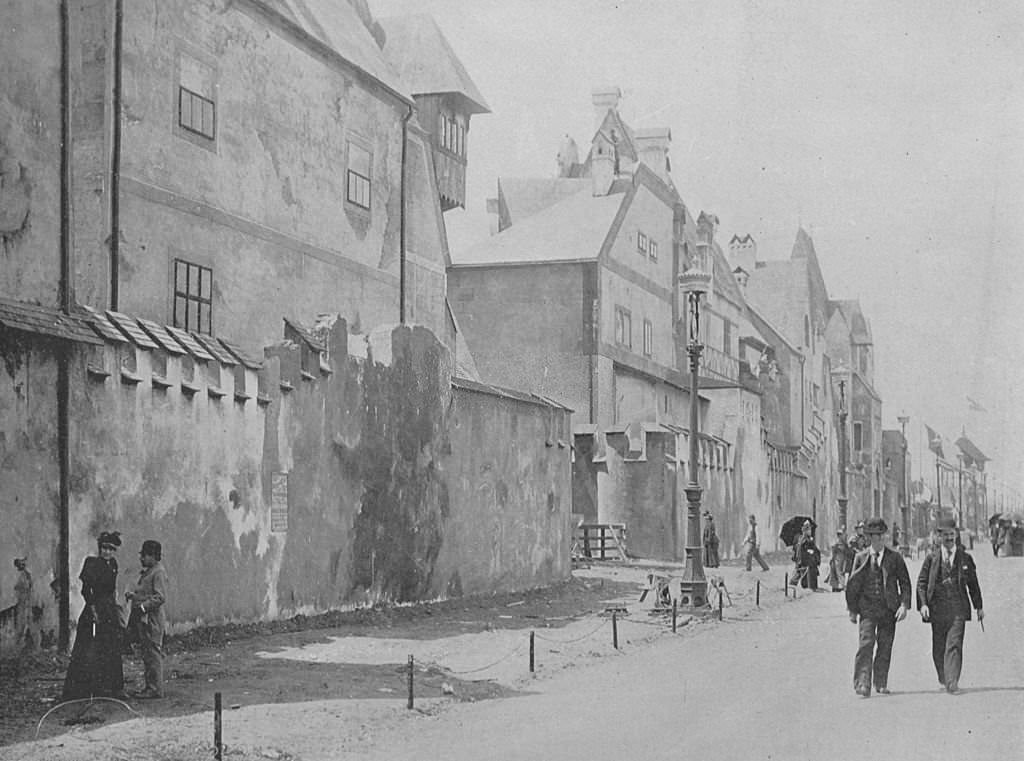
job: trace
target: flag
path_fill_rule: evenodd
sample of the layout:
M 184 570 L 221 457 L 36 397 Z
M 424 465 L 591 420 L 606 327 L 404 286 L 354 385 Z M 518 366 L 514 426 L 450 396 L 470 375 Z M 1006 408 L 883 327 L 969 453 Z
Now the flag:
M 941 459 L 945 459 L 942 447 L 942 437 L 931 428 L 925 424 L 929 442 L 928 445 L 929 449 Z
M 987 412 L 987 410 L 979 403 L 973 399 L 969 396 L 966 396 L 969 411 L 976 412 Z

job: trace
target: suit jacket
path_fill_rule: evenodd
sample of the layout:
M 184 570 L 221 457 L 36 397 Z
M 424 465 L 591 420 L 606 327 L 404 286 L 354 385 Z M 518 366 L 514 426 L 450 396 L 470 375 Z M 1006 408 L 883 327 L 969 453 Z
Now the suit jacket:
M 139 609 L 143 617 L 154 631 L 163 631 L 166 620 L 164 605 L 166 601 L 167 576 L 164 568 L 158 560 L 152 567 L 142 569 L 139 579 L 132 591 L 132 609 Z
M 960 599 L 960 606 L 965 615 L 965 620 L 971 620 L 971 608 L 983 609 L 982 596 L 973 559 L 962 547 L 957 547 L 953 556 L 952 571 L 954 588 Z M 935 593 L 942 562 L 942 551 L 940 546 L 926 556 L 917 581 L 917 607 L 919 611 L 923 604 L 929 604 L 931 618 L 945 618 L 953 611 L 934 609 L 933 602 L 938 602 Z
M 909 610 L 911 602 L 911 583 L 908 570 L 902 556 L 891 548 L 883 548 L 881 565 L 882 571 L 883 596 L 887 609 L 894 613 L 900 605 Z M 864 571 L 868 566 L 871 556 L 871 549 L 866 549 L 857 553 L 854 559 L 851 573 L 845 592 L 848 611 L 852 613 L 859 613 L 861 600 L 867 575 Z

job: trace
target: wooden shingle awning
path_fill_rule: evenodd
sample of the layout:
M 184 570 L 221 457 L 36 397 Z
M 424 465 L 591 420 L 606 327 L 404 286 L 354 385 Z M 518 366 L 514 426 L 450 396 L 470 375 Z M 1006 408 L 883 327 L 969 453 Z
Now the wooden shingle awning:
M 0 298 L 0 326 L 10 329 L 65 340 L 95 345 L 102 345 L 102 341 L 90 326 L 89 318 L 86 314 L 76 315 L 68 315 L 57 309 L 4 298 Z

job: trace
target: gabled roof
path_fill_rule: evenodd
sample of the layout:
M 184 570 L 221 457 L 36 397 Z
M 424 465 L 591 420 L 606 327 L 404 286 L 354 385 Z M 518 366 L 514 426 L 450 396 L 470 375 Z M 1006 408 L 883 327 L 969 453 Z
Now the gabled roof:
M 616 110 L 610 109 L 591 140 L 591 147 L 594 139 L 600 134 L 611 141 L 611 131 L 615 129 L 617 140 L 616 145 L 621 155 L 627 156 L 635 161 L 639 158 L 634 138 L 633 130 L 624 122 Z M 591 156 L 588 151 L 588 161 Z
M 469 113 L 490 113 L 489 107 L 434 19 L 427 14 L 378 19 L 385 32 L 384 54 L 402 78 L 413 95 L 456 93 L 466 99 Z
M 389 63 L 356 9 L 346 0 L 246 0 L 250 4 L 275 13 L 367 74 L 407 101 L 412 100 L 409 90 Z
M 714 284 L 722 296 L 738 307 L 742 308 L 746 302 L 744 295 L 737 282 L 719 245 L 716 243 L 711 246 L 714 271 Z
M 862 311 L 858 300 L 829 300 L 830 314 L 837 310 L 841 312 L 850 326 L 851 332 L 851 340 L 856 344 L 872 344 L 873 340 L 868 322 Z
M 582 183 L 579 191 L 513 225 L 505 230 L 461 251 L 452 251 L 452 266 L 474 266 L 508 264 L 548 263 L 596 260 L 601 251 L 612 224 L 627 194 L 614 193 L 604 196 L 593 196 L 590 183 Z
M 796 259 L 816 257 L 816 253 L 812 239 L 804 229 L 801 227 L 798 229 L 791 254 L 791 258 Z
M 511 223 L 515 224 L 567 197 L 578 193 L 585 187 L 592 187 L 590 179 L 560 178 L 531 178 L 509 177 L 498 179 L 498 191 L 499 201 L 503 201 L 508 212 Z

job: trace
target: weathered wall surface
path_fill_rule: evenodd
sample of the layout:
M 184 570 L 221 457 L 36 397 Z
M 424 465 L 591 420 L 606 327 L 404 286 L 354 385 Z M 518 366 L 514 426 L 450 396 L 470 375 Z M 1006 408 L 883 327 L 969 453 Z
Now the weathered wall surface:
M 181 357 L 121 344 L 72 353 L 70 558 L 73 616 L 82 609 L 75 579 L 100 530 L 122 530 L 122 585 L 138 572 L 137 547 L 146 538 L 159 538 L 173 586 L 168 609 L 173 629 L 232 620 L 254 620 L 379 601 L 410 601 L 546 585 L 567 578 L 570 510 L 569 411 L 531 398 L 488 388 L 453 388 L 447 351 L 427 329 L 402 327 L 365 336 L 349 335 L 344 320 L 317 329 L 329 349 L 330 371 L 323 370 L 307 343 L 286 341 L 269 348 L 261 379 L 253 371 L 197 362 L 194 374 Z M 52 357 L 40 348 L 20 348 L 9 340 L 3 344 L 5 365 L 0 384 L 0 459 L 5 487 L 0 498 L 0 515 L 8 529 L 0 539 L 0 605 L 9 606 L 15 577 L 11 558 L 28 554 L 37 590 L 44 590 L 41 626 L 52 640 L 58 621 L 48 588 L 57 568 L 56 395 Z M 94 370 L 104 365 L 111 374 L 104 378 Z M 122 359 L 135 369 L 122 374 Z
M 57 373 L 56 346 L 41 342 L 34 348 L 23 340 L 23 335 L 0 329 L 0 502 L 0 522 L 4 527 L 0 534 L 0 645 L 6 651 L 23 646 L 24 623 L 28 625 L 31 646 L 54 645 L 58 618 L 58 604 L 50 586 L 58 566 L 56 552 L 59 523 L 58 466 L 56 457 L 57 435 L 56 381 Z M 33 578 L 33 592 L 28 621 L 18 621 L 16 584 L 18 573 L 12 561 L 19 557 L 26 557 L 26 568 Z
M 8 0 L 3 6 L 0 30 L 0 121 L 0 294 L 50 306 L 57 304 L 60 209 L 59 149 L 61 138 L 60 103 L 60 46 L 58 4 L 55 0 Z

